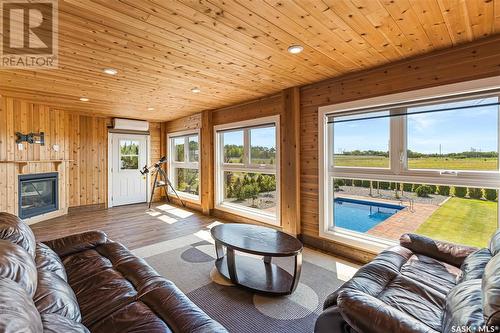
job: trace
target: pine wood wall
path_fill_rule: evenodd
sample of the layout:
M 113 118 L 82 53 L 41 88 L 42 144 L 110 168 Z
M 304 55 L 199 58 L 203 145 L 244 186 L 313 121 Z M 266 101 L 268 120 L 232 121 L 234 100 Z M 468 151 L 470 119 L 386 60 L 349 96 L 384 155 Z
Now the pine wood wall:
M 17 188 L 17 174 L 22 173 L 38 173 L 59 171 L 60 183 L 60 213 L 65 213 L 69 207 L 75 207 L 91 205 L 107 206 L 107 139 L 108 131 L 107 126 L 111 124 L 111 118 L 95 116 L 61 110 L 45 105 L 6 96 L 0 96 L 0 211 L 5 211 L 17 214 L 18 197 Z M 158 160 L 166 148 L 162 144 L 162 123 L 150 123 L 151 141 L 151 161 Z M 17 131 L 24 133 L 35 132 L 45 132 L 45 145 L 23 143 L 24 150 L 19 150 L 15 141 Z M 41 161 L 37 163 L 29 163 L 20 170 L 19 165 L 12 161 Z M 63 161 L 60 163 L 41 163 L 48 160 Z M 59 151 L 54 150 L 53 145 L 59 145 Z M 159 190 L 155 196 L 156 200 L 160 199 Z
M 298 196 L 299 180 L 298 175 L 299 119 L 298 88 L 290 88 L 281 93 L 225 108 L 214 110 L 207 110 L 200 113 L 165 123 L 166 134 L 193 129 L 200 129 L 201 156 L 200 167 L 200 189 L 201 203 L 188 203 L 189 207 L 199 210 L 206 214 L 211 214 L 230 221 L 253 223 L 260 223 L 251 219 L 219 210 L 214 207 L 214 133 L 214 126 L 275 115 L 280 115 L 281 149 L 281 196 L 282 200 L 281 211 L 281 228 L 290 234 L 297 235 L 299 231 L 298 221 L 299 209 Z

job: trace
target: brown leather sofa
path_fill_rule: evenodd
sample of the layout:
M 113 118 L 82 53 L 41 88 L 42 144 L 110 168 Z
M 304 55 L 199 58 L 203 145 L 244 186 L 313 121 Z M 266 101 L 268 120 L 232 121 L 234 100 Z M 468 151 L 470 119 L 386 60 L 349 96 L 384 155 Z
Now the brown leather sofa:
M 353 277 L 327 298 L 324 304 L 324 310 L 317 320 L 314 333 L 338 333 L 342 332 L 377 333 L 443 332 L 447 333 L 464 332 L 500 332 L 500 230 L 492 237 L 489 248 L 480 249 L 443 242 L 412 234 L 406 234 L 401 237 L 400 244 L 381 253 L 370 263 L 362 267 Z
M 49 333 L 118 332 L 166 332 L 219 333 L 228 332 L 222 326 L 210 318 L 187 298 L 173 283 L 162 277 L 141 259 L 134 256 L 122 245 L 108 239 L 104 233 L 98 231 L 69 236 L 44 243 L 37 243 L 31 229 L 14 215 L 0 212 L 0 333 L 41 332 Z

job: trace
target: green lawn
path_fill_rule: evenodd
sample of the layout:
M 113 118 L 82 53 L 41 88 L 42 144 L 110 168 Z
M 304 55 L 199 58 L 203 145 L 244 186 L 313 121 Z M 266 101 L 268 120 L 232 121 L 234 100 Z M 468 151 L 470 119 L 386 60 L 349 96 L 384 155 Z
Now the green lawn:
M 409 167 L 415 169 L 438 169 L 461 170 L 497 170 L 498 158 L 466 158 L 462 159 L 456 158 L 441 158 L 425 157 L 423 158 L 409 159 Z M 342 166 L 373 167 L 389 168 L 389 158 L 380 156 L 371 156 L 335 155 L 335 166 Z
M 432 238 L 479 247 L 486 247 L 491 236 L 497 228 L 498 213 L 497 212 L 497 202 L 486 201 L 453 197 L 434 212 L 429 219 L 420 226 L 415 232 Z

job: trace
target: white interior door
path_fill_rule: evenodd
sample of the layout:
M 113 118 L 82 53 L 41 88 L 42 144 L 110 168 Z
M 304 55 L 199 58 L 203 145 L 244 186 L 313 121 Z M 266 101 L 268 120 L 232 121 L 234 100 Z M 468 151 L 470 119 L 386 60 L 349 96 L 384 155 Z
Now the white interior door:
M 146 202 L 147 200 L 147 177 L 142 175 L 140 171 L 148 162 L 148 138 L 146 135 L 124 134 L 116 134 L 110 134 L 111 147 L 110 154 L 111 197 L 110 206 L 115 206 Z

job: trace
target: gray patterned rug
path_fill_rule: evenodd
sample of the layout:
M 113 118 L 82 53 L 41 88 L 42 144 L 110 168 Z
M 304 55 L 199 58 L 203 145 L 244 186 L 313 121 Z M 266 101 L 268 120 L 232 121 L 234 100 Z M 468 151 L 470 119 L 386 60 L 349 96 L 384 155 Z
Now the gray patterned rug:
M 298 287 L 292 295 L 279 297 L 269 297 L 252 293 L 232 284 L 220 275 L 214 267 L 215 253 L 208 229 L 191 235 L 133 250 L 135 254 L 142 257 L 162 275 L 176 284 L 187 296 L 210 316 L 222 324 L 232 333 L 273 333 L 312 332 L 315 320 L 321 311 L 324 299 L 356 271 L 356 266 L 336 259 L 333 257 L 305 248 L 302 273 Z M 291 258 L 277 258 L 272 261 L 290 272 L 293 263 Z

